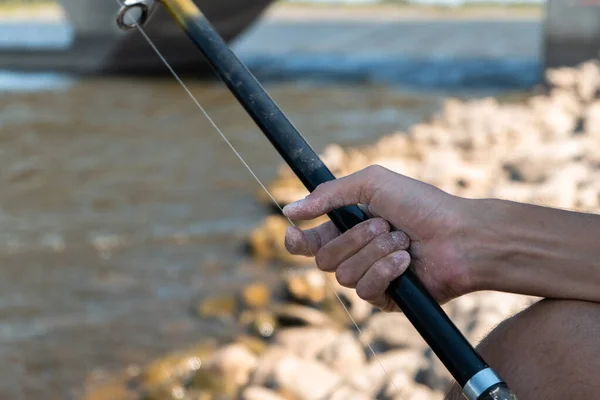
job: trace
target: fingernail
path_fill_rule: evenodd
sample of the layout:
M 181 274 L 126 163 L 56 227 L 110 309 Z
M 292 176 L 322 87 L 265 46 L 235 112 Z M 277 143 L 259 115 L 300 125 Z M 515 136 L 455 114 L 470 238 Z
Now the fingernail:
M 405 233 L 400 231 L 394 231 L 393 233 L 392 231 L 392 236 L 393 240 L 404 245 L 408 244 L 409 239 Z
M 292 226 L 289 226 L 286 230 L 286 234 L 284 240 L 285 247 L 288 252 L 293 253 L 295 246 L 294 239 L 293 234 L 294 236 L 294 231 Z
M 298 229 L 293 227 L 294 226 L 289 226 L 286 230 L 286 242 L 292 245 L 302 239 L 302 235 L 303 234 L 299 233 Z
M 288 251 L 291 251 L 292 247 L 292 244 L 291 239 L 293 234 L 293 230 L 292 226 L 289 226 L 286 230 L 284 241 L 285 246 Z
M 398 266 L 404 268 L 402 269 L 406 269 L 409 267 L 412 260 L 409 254 L 405 252 L 396 255 L 395 259 L 396 263 Z
M 383 220 L 379 219 L 373 219 L 369 224 L 369 231 L 374 235 L 378 235 L 387 231 L 388 227 L 387 223 Z

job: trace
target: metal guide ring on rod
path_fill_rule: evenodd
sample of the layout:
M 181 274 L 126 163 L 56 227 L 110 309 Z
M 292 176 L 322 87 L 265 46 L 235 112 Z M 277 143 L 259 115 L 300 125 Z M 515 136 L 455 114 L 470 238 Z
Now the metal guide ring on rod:
M 156 4 L 156 0 L 126 0 L 119 11 L 117 18 L 117 25 L 124 30 L 130 30 L 135 28 L 138 26 L 143 26 L 150 18 L 155 8 Z

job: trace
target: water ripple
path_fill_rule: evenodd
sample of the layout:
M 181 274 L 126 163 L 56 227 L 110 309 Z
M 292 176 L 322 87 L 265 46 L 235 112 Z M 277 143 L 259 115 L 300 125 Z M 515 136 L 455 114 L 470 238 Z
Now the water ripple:
M 0 93 L 5 92 L 34 92 L 54 90 L 64 90 L 69 88 L 76 83 L 76 79 L 67 75 L 55 73 L 28 73 L 8 71 L 4 71 L 0 70 Z

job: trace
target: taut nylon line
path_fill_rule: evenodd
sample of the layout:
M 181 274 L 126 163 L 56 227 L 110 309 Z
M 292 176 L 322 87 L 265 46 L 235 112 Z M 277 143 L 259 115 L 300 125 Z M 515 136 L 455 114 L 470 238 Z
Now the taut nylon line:
M 132 22 L 167 68 L 180 85 L 214 128 L 246 168 L 252 176 L 276 206 L 283 214 L 283 209 L 274 197 L 253 170 L 215 122 L 206 110 L 197 99 L 156 46 L 142 27 L 135 21 Z M 362 337 L 362 331 L 339 295 L 334 289 L 325 272 L 319 270 L 322 274 L 330 289 L 342 306 L 350 320 L 358 332 Z M 383 364 L 380 358 L 369 343 L 362 344 L 367 347 L 379 364 L 390 382 L 399 396 L 403 399 L 405 394 L 401 391 L 395 383 L 392 377 Z M 291 226 L 297 227 L 291 219 L 286 217 Z M 309 247 L 309 251 L 314 259 L 315 256 Z M 124 6 L 119 0 L 116 0 L 117 4 Z

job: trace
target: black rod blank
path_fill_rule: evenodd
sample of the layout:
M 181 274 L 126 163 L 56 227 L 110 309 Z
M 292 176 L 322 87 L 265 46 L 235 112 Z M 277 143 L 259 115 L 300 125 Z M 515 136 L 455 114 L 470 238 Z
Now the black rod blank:
M 335 177 L 284 114 L 249 70 L 230 49 L 207 19 L 200 14 L 186 17 L 178 16 L 179 21 L 189 37 L 197 46 L 204 55 L 216 73 L 220 77 L 285 161 L 310 192 L 322 183 L 336 179 Z M 457 382 L 462 387 L 479 372 L 488 368 L 487 364 L 453 323 L 423 285 L 415 273 L 410 268 L 406 273 L 391 284 L 388 290 L 389 294 L 449 371 Z M 338 228 L 343 232 L 368 219 L 358 206 L 350 206 L 333 211 L 328 215 Z

